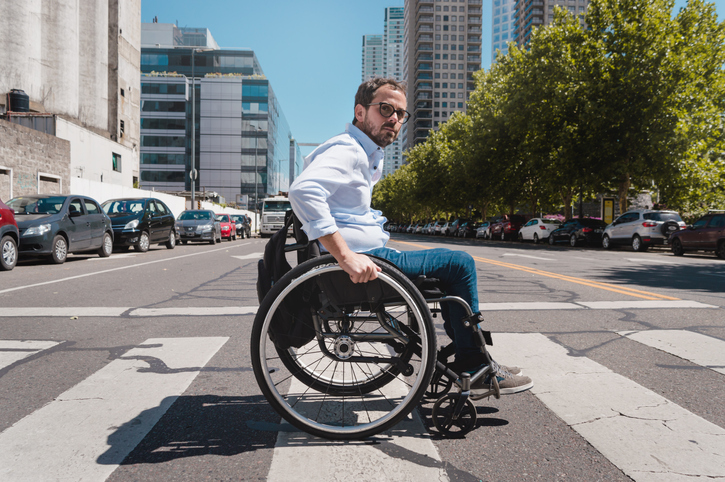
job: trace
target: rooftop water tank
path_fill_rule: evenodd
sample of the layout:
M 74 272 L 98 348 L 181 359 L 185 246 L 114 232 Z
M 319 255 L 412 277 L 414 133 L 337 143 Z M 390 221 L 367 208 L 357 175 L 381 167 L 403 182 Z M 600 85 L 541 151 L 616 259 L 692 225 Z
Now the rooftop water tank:
M 12 89 L 8 95 L 8 111 L 17 112 L 29 112 L 29 97 L 23 90 L 17 89 Z

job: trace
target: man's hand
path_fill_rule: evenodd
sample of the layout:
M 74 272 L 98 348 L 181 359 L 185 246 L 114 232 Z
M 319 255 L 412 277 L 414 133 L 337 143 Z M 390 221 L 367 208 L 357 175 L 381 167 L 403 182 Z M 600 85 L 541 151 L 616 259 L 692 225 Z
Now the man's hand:
M 340 266 L 350 277 L 353 283 L 364 283 L 373 280 L 377 278 L 377 274 L 382 269 L 374 263 L 370 257 L 353 252 L 349 248 L 339 232 L 336 232 L 319 238 L 320 243 L 329 251 L 338 262 Z

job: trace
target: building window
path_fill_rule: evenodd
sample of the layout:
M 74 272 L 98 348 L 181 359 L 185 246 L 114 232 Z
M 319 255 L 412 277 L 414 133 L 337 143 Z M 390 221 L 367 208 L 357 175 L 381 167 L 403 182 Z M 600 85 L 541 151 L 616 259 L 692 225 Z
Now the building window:
M 118 172 L 122 172 L 122 160 L 121 155 L 116 153 L 112 153 L 112 167 L 114 171 Z

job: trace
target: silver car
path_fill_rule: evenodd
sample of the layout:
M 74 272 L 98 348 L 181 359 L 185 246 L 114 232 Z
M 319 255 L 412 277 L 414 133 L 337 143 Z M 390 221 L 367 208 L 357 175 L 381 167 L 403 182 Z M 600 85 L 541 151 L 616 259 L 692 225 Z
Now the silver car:
M 216 243 L 221 241 L 221 228 L 220 223 L 216 218 L 216 214 L 210 210 L 186 210 L 179 215 L 177 219 L 177 226 L 179 230 L 180 240 L 184 244 L 190 241 Z
M 609 249 L 616 245 L 630 245 L 634 251 L 645 251 L 649 246 L 667 244 L 670 234 L 687 226 L 676 211 L 659 211 L 643 209 L 629 211 L 621 215 L 605 228 L 602 239 L 602 248 Z

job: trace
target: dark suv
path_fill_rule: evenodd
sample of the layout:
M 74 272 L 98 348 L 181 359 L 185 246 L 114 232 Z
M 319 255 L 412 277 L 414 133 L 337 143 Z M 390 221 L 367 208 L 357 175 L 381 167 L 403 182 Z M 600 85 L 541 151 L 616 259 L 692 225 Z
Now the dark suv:
M 677 256 L 682 256 L 687 251 L 694 251 L 698 250 L 709 251 L 714 251 L 719 258 L 725 259 L 725 213 L 719 211 L 709 213 L 696 221 L 693 225 L 682 230 L 676 231 L 672 234 L 669 241 L 673 254 Z
M 102 205 L 104 212 L 111 218 L 114 234 L 114 246 L 126 248 L 132 245 L 136 251 L 146 252 L 152 244 L 164 244 L 169 250 L 175 247 L 177 238 L 175 218 L 169 208 L 160 200 L 153 198 L 124 198 L 105 201 Z
M 15 218 L 12 210 L 0 200 L 0 270 L 12 270 L 17 263 L 18 255 L 19 233 Z

